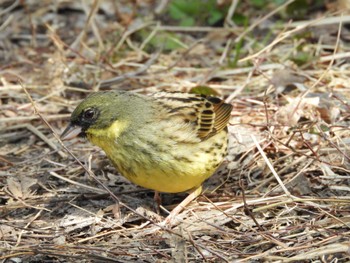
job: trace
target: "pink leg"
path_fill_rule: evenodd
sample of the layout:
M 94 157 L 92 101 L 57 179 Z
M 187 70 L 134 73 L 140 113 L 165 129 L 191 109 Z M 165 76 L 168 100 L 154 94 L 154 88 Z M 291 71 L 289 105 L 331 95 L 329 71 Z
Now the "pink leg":
M 162 202 L 162 199 L 160 193 L 157 191 L 155 191 L 154 194 L 154 200 L 156 204 L 156 210 L 157 214 L 160 214 L 160 206 Z

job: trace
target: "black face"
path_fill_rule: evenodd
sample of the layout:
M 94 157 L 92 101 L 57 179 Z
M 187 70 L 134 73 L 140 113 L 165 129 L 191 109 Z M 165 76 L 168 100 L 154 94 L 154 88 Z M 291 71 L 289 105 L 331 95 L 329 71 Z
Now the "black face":
M 81 137 L 85 137 L 86 136 L 85 132 L 89 127 L 95 123 L 99 116 L 100 111 L 96 108 L 91 107 L 84 110 L 80 113 L 76 119 L 74 119 L 71 121 L 72 125 L 80 126 L 82 128 L 82 132 L 78 135 Z

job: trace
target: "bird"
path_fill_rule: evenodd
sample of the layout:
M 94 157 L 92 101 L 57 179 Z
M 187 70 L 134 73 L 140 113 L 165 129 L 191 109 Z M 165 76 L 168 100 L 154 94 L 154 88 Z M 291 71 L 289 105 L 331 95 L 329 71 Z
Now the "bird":
M 68 140 L 77 136 L 84 137 L 93 144 L 101 148 L 119 173 L 133 183 L 142 187 L 155 191 L 155 199 L 159 200 L 158 192 L 169 193 L 189 192 L 190 194 L 166 217 L 166 222 L 170 223 L 176 215 L 202 192 L 202 183 L 214 173 L 223 161 L 227 153 L 228 137 L 228 131 L 227 126 L 231 115 L 232 105 L 217 97 L 181 92 L 160 91 L 149 95 L 145 95 L 129 91 L 111 90 L 91 93 L 72 112 L 68 126 L 61 135 L 61 140 Z

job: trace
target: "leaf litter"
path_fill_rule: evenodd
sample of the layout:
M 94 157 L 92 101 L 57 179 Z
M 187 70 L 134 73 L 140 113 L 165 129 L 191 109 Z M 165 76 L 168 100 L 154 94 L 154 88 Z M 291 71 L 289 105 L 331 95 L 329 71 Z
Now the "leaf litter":
M 180 26 L 166 11 L 166 4 L 155 1 L 81 1 L 42 2 L 32 1 L 4 1 L 0 6 L 0 155 L 0 259 L 21 262 L 58 261 L 101 262 L 203 262 L 344 262 L 350 259 L 349 142 L 349 50 L 348 16 L 337 13 L 337 6 L 327 4 L 328 13 L 311 12 L 308 19 L 290 22 L 285 12 L 278 13 L 284 23 L 276 23 L 274 15 L 294 1 L 259 12 L 247 4 L 234 6 L 236 1 L 217 1 L 214 15 L 225 7 L 227 12 L 259 13 L 260 17 L 251 19 L 247 28 L 237 22 L 204 25 L 205 18 L 198 24 Z M 116 89 L 130 90 L 147 94 L 162 89 L 188 91 L 200 86 L 210 87 L 234 106 L 229 128 L 230 140 L 229 154 L 221 168 L 204 185 L 205 192 L 181 212 L 172 228 L 167 229 L 159 225 L 164 215 L 181 201 L 185 194 L 164 195 L 161 215 L 156 214 L 151 191 L 135 186 L 119 175 L 107 160 L 103 152 L 82 139 L 64 143 L 77 160 L 67 153 L 58 140 L 75 106 L 90 93 L 97 90 Z M 193 23 L 186 13 L 184 23 Z

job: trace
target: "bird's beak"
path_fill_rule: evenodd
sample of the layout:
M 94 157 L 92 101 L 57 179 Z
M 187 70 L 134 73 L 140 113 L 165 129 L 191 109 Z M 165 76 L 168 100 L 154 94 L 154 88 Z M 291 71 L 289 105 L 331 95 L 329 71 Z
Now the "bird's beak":
M 68 126 L 63 132 L 60 137 L 62 141 L 64 140 L 68 140 L 72 139 L 76 137 L 82 132 L 82 128 L 78 126 L 75 126 L 71 124 L 68 125 Z

